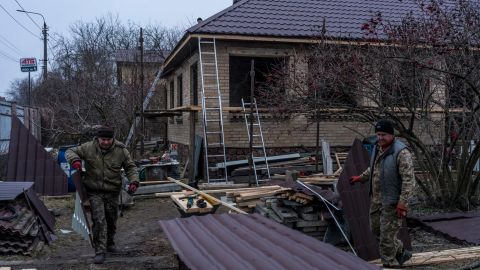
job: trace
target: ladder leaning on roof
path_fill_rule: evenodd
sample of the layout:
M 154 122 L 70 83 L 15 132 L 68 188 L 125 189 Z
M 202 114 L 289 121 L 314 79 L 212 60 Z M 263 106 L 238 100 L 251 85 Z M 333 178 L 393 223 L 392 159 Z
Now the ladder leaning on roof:
M 245 103 L 242 97 L 242 107 L 244 115 L 247 133 L 249 142 L 252 138 L 252 146 L 253 150 L 251 154 L 252 161 L 256 184 L 258 186 L 260 182 L 268 181 L 271 177 L 266 152 L 262 129 L 256 99 L 254 98 L 252 103 Z M 266 168 L 268 178 L 264 179 L 259 179 L 259 175 L 257 174 L 257 170 L 262 170 Z M 253 106 L 254 109 L 253 116 L 251 118 L 249 112 L 246 111 L 246 106 Z M 254 153 L 257 152 L 262 152 L 261 156 L 255 156 Z M 257 167 L 257 163 L 261 162 L 265 165 Z M 250 126 L 252 126 L 252 130 L 250 130 Z M 249 135 L 251 131 L 252 135 Z M 254 131 L 257 130 L 257 132 Z
M 201 76 L 202 111 L 203 121 L 205 162 L 206 168 L 205 173 L 208 183 L 228 182 L 226 160 L 226 156 L 224 134 L 224 129 L 222 105 L 221 95 L 219 81 L 215 38 L 209 38 L 207 39 L 199 37 L 198 39 L 199 61 Z M 214 147 L 222 149 L 214 154 L 209 154 L 209 147 Z M 220 161 L 224 165 L 223 170 L 211 165 Z M 215 178 L 210 177 L 215 172 Z
M 143 110 L 146 110 L 152 97 L 155 92 L 155 89 L 163 70 L 164 69 L 160 68 L 156 75 L 156 76 L 144 99 L 142 104 Z M 125 146 L 126 144 L 128 146 L 133 137 L 135 129 L 136 129 L 141 120 L 139 116 L 136 116 L 133 122 L 129 131 L 129 133 L 125 142 Z

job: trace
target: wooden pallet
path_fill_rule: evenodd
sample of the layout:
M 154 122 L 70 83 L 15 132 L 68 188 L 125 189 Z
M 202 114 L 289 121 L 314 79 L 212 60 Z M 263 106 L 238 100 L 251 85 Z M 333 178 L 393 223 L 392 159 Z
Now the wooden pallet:
M 205 208 L 200 208 L 195 204 L 198 200 L 203 198 L 202 196 L 198 196 L 198 197 L 194 199 L 192 207 L 188 208 L 187 205 L 189 196 L 186 196 L 182 194 L 178 194 L 180 195 L 171 195 L 171 198 L 174 203 L 185 213 L 191 214 L 194 213 L 209 213 L 213 211 L 214 207 L 208 201 L 204 199 L 207 205 Z

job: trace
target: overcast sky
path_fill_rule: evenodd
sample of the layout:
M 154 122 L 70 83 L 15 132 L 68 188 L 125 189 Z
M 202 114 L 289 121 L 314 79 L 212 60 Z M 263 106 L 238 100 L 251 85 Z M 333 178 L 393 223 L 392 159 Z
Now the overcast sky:
M 20 71 L 19 58 L 37 57 L 38 71 L 30 73 L 35 77 L 41 76 L 41 70 L 43 55 L 43 42 L 41 38 L 41 30 L 25 14 L 15 11 L 22 6 L 24 10 L 40 13 L 44 16 L 50 33 L 68 34 L 69 26 L 78 21 L 91 22 L 96 18 L 105 16 L 109 14 L 118 15 L 123 23 L 130 21 L 138 25 L 159 24 L 166 26 L 188 26 L 195 22 L 198 17 L 205 19 L 231 5 L 234 0 L 106 0 L 83 0 L 79 1 L 65 0 L 0 0 L 0 96 L 5 96 L 11 82 L 16 79 L 28 77 L 28 73 Z M 30 15 L 33 20 L 41 27 L 43 23 L 42 17 L 35 15 Z

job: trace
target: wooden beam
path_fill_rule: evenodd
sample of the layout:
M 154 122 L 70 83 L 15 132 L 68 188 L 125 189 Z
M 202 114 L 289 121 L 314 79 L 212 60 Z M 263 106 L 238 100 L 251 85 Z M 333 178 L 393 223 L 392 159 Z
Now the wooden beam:
M 412 258 L 408 261 L 404 263 L 404 266 L 416 266 L 433 264 L 437 264 L 447 262 L 469 259 L 478 258 L 480 257 L 480 247 L 470 247 L 466 248 L 454 249 L 426 252 L 413 254 Z M 381 266 L 382 264 L 380 260 L 369 261 L 372 263 Z
M 212 202 L 214 202 L 218 204 L 221 204 L 226 207 L 232 210 L 242 214 L 247 214 L 247 213 L 222 201 L 206 193 L 201 191 L 181 182 L 170 177 L 167 177 L 167 179 L 175 183 L 198 194 L 202 195 L 204 199 L 212 203 L 213 204 Z
M 277 185 L 273 186 L 256 187 L 252 188 L 244 188 L 224 189 L 204 190 L 202 190 L 203 193 L 212 194 L 220 194 L 230 192 L 237 192 L 250 191 L 269 190 L 273 190 L 280 189 L 281 187 Z M 170 197 L 171 195 L 180 194 L 184 194 L 184 192 L 166 192 L 164 193 L 157 193 L 156 192 L 155 197 L 165 198 L 166 197 Z M 170 180 L 169 183 L 171 183 Z
M 189 121 L 190 121 L 190 135 L 189 156 L 190 161 L 189 166 L 189 173 L 188 180 L 189 178 L 189 183 L 195 183 L 195 133 L 196 135 L 195 130 L 196 129 L 195 125 L 195 121 L 196 111 L 191 111 L 189 117 L 190 117 Z

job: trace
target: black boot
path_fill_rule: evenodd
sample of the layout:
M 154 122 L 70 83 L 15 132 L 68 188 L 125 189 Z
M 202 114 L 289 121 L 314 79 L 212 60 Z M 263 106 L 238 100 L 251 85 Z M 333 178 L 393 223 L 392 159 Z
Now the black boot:
M 118 250 L 115 245 L 116 244 L 111 244 L 113 245 L 108 245 L 107 248 L 107 252 L 116 253 L 118 252 Z
M 400 266 L 403 266 L 403 262 L 404 263 L 409 260 L 412 256 L 412 252 L 406 249 L 404 249 L 402 253 L 402 254 L 396 256 L 396 258 Z
M 105 254 L 103 253 L 98 253 L 100 254 L 96 254 L 93 260 L 94 262 L 94 264 L 103 264 L 105 260 Z

